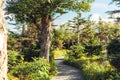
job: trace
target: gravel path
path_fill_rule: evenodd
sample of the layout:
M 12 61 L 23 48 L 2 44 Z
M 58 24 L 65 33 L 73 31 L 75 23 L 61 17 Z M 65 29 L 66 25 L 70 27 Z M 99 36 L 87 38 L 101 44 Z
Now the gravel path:
M 58 75 L 53 78 L 52 80 L 83 80 L 81 73 L 79 70 L 73 67 L 63 64 L 63 59 L 58 59 L 57 58 L 56 63 L 58 67 Z

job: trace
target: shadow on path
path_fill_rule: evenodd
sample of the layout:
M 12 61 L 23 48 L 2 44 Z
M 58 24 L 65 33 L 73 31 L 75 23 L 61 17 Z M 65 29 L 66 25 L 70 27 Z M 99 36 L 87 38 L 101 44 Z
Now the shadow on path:
M 77 69 L 73 67 L 63 64 L 63 59 L 56 59 L 56 63 L 58 67 L 58 75 L 53 78 L 52 80 L 83 80 L 80 70 Z

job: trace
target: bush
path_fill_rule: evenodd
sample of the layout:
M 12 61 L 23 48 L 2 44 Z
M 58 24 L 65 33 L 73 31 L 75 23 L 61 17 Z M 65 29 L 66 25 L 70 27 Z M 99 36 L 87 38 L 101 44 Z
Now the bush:
M 71 46 L 70 49 L 69 53 L 68 54 L 69 58 L 79 58 L 83 53 L 85 48 L 83 46 L 79 45 L 73 45 L 75 46 Z
M 16 51 L 8 50 L 7 54 L 8 52 L 8 67 L 10 71 L 13 67 L 14 66 L 20 63 L 24 60 L 22 55 L 18 52 Z
M 120 71 L 120 56 L 114 56 L 113 58 L 113 55 L 110 61 L 111 64 L 119 71 Z
M 85 53 L 86 53 L 91 56 L 94 55 L 99 55 L 101 53 L 102 49 L 102 45 L 97 45 L 93 46 L 94 45 L 90 46 L 85 46 Z
M 110 63 L 116 68 L 117 68 L 119 72 L 120 70 L 120 39 L 118 38 L 113 39 L 108 45 L 107 47 L 108 55 L 109 60 L 110 58 Z
M 102 58 L 99 56 L 93 56 L 89 57 L 84 54 L 85 55 L 83 55 L 78 59 L 71 60 L 70 58 L 64 61 L 65 64 L 69 64 L 70 65 L 78 68 L 81 69 L 84 77 L 84 80 L 110 80 L 109 77 L 112 71 L 114 71 L 114 69 L 110 64 L 108 61 L 100 62 L 99 60 Z
M 53 50 L 53 55 L 55 56 L 52 56 L 56 59 L 62 57 L 66 54 L 67 50 L 63 49 L 59 49 L 57 48 Z
M 32 61 L 34 59 L 31 59 L 35 57 L 38 58 L 39 56 L 40 51 L 41 50 L 37 49 L 37 45 L 33 44 L 29 45 L 29 47 L 24 47 L 24 49 L 22 51 L 24 54 L 23 53 L 25 61 Z
M 109 44 L 108 43 L 107 50 L 109 55 L 116 54 L 120 54 L 120 39 L 118 38 L 113 39 Z
M 13 70 L 11 72 L 13 75 L 17 77 L 21 80 L 50 80 L 49 74 L 50 66 L 50 65 L 45 59 L 41 58 L 42 59 L 34 59 L 34 61 L 32 62 L 25 62 L 18 64 L 20 65 L 15 66 Z
M 30 79 L 27 80 L 50 80 L 50 78 L 48 74 L 43 72 L 38 72 L 40 73 L 35 73 L 31 74 L 31 75 Z
M 58 71 L 57 66 L 55 63 L 54 54 L 54 49 L 50 51 L 50 59 L 49 57 L 50 61 L 49 59 L 50 65 L 50 75 L 54 75 L 53 76 L 57 75 Z
M 120 80 L 120 72 L 114 71 L 110 71 L 106 72 L 106 80 Z
M 104 66 L 96 62 L 94 62 L 87 65 L 84 65 L 83 72 L 85 79 L 86 80 L 105 80 L 105 76 L 104 76 L 106 71 Z

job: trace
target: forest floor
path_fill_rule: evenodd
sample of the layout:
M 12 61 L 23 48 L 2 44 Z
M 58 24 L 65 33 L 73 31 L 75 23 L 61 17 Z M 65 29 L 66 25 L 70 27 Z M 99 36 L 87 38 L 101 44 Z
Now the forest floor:
M 59 58 L 61 59 L 56 59 L 56 63 L 58 67 L 58 75 L 53 78 L 52 80 L 83 80 L 83 78 L 80 70 L 77 69 L 68 65 L 63 64 L 63 58 Z

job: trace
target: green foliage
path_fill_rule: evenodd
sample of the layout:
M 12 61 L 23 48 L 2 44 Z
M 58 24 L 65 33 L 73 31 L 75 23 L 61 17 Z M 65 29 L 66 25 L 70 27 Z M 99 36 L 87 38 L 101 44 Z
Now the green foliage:
M 107 71 L 106 74 L 106 80 L 119 80 L 120 78 L 120 72 L 116 71 Z
M 92 46 L 85 46 L 85 53 L 86 53 L 91 56 L 94 55 L 99 55 L 103 49 L 102 46 L 103 45 L 96 45 Z
M 62 57 L 66 55 L 67 51 L 66 49 L 62 49 L 56 48 L 56 50 L 55 48 L 53 52 L 54 56 L 53 55 L 54 59 L 56 59 Z
M 89 26 L 85 27 L 82 31 L 81 29 L 80 38 L 80 43 L 85 46 L 85 48 L 84 53 L 88 53 L 87 54 L 92 56 L 93 55 L 97 55 L 101 53 L 102 49 L 102 45 L 100 45 L 99 41 L 98 43 L 99 39 L 98 36 L 96 36 L 97 33 L 95 31 L 91 26 L 92 24 L 89 25 L 87 24 Z
M 32 62 L 24 62 L 19 64 L 15 66 L 14 67 L 14 68 L 11 72 L 13 75 L 17 77 L 21 80 L 21 79 L 24 80 L 50 80 L 49 74 L 50 66 L 50 65 L 45 59 L 41 58 L 42 59 L 34 59 L 34 61 Z
M 60 29 L 54 29 L 53 32 L 52 45 L 55 49 L 56 48 L 62 49 L 63 48 L 68 49 L 71 45 L 70 44 L 75 42 L 75 38 L 76 40 L 75 35 L 72 31 L 66 30 L 65 26 L 66 27 L 65 25 L 62 25 Z M 73 37 L 74 37 L 74 38 L 73 39 Z
M 43 72 L 38 72 L 40 73 L 35 73 L 31 74 L 31 75 L 30 79 L 27 80 L 51 80 L 51 79 L 48 74 Z
M 22 56 L 19 52 L 15 51 L 8 50 L 8 67 L 10 71 L 15 65 L 16 65 L 22 62 L 23 62 L 24 58 L 23 60 L 23 54 Z
M 13 76 L 9 73 L 7 74 L 8 80 L 13 80 Z
M 30 47 L 24 47 L 22 51 L 24 56 L 24 60 L 27 61 L 32 61 L 34 59 L 31 59 L 35 57 L 38 58 L 39 56 L 40 50 L 36 48 L 38 47 L 34 44 L 29 44 L 28 46 Z
M 37 27 L 38 31 L 38 41 L 42 44 L 40 45 L 39 45 L 39 49 L 41 48 L 41 52 L 40 50 L 41 56 L 48 58 L 50 56 L 42 55 L 45 54 L 50 54 L 46 52 L 49 51 L 50 45 L 47 49 L 47 47 L 40 47 L 41 46 L 44 46 L 49 44 L 51 40 L 50 38 L 51 36 L 51 31 L 52 29 L 49 24 L 54 20 L 53 17 L 57 15 L 55 14 L 65 14 L 66 12 L 73 11 L 79 13 L 87 11 L 91 10 L 90 9 L 90 3 L 94 1 L 95 0 L 84 0 L 80 1 L 76 0 L 60 0 L 62 1 L 54 0 L 50 1 L 50 2 L 46 0 L 40 0 L 42 1 L 36 0 L 10 0 L 6 1 L 6 14 L 13 14 L 14 18 L 12 19 L 14 20 L 18 23 L 26 23 L 27 26 L 31 24 L 33 24 Z M 46 50 L 46 51 L 44 50 L 45 48 Z M 47 37 L 47 41 L 46 39 Z
M 118 56 L 112 55 L 111 60 L 110 58 L 110 62 L 119 72 L 120 70 L 120 55 Z
M 86 55 L 82 55 L 79 59 L 75 59 L 73 60 L 70 58 L 65 60 L 65 63 L 69 64 L 82 70 L 83 75 L 85 80 L 109 80 L 110 79 L 109 75 L 110 77 L 110 73 L 111 75 L 113 71 L 115 71 L 113 67 L 112 67 L 108 61 L 104 62 L 106 61 L 99 61 L 100 57 L 98 56 L 87 57 Z M 115 78 L 112 74 L 112 76 L 113 78 L 111 79 Z
M 21 46 L 20 41 L 20 35 L 11 31 L 8 30 L 8 45 L 7 46 L 8 50 L 15 50 L 19 51 Z
M 83 46 L 79 45 L 74 45 L 70 47 L 70 50 L 68 54 L 71 59 L 72 57 L 75 58 L 79 58 L 83 53 L 85 48 Z
M 120 54 L 120 39 L 118 38 L 113 39 L 108 45 L 107 48 L 108 54 L 111 54 L 109 55 L 114 54 Z
M 120 71 L 120 62 L 119 64 L 120 60 L 120 39 L 118 38 L 113 39 L 108 45 L 107 48 L 108 54 L 108 58 L 109 58 L 112 65 Z
M 49 72 L 50 70 L 50 75 L 54 75 L 53 76 L 57 75 L 58 71 L 57 66 L 55 63 L 54 54 L 54 49 L 51 49 L 50 54 L 50 62 L 49 60 L 50 64 L 50 68 Z
M 98 45 L 100 43 L 98 42 L 99 40 L 98 36 L 96 36 L 96 32 L 95 31 L 92 27 L 92 22 L 91 24 L 88 20 L 89 24 L 87 23 L 86 22 L 87 27 L 83 28 L 83 30 L 81 30 L 80 37 L 80 43 L 83 45 L 91 46 Z
M 106 71 L 104 66 L 96 62 L 93 62 L 93 63 L 86 65 L 84 65 L 83 72 L 85 80 L 106 80 L 104 79 L 105 75 L 104 77 L 105 74 L 105 70 Z
M 70 0 L 61 0 L 63 1 L 52 0 L 51 3 L 48 3 L 47 0 L 46 1 L 44 0 L 41 1 L 37 0 L 18 0 L 16 1 L 10 0 L 7 1 L 6 9 L 8 14 L 12 14 L 11 13 L 15 14 L 16 21 L 18 22 L 22 22 L 26 21 L 27 22 L 31 22 L 35 23 L 34 22 L 33 18 L 34 19 L 40 20 L 41 17 L 47 15 L 52 15 L 50 16 L 54 15 L 53 16 L 57 13 L 63 14 L 69 11 L 82 12 L 89 11 L 90 9 L 90 3 L 94 1 L 95 0 L 84 0 L 80 1 Z
M 59 29 L 58 30 L 54 29 L 53 32 L 53 33 L 52 46 L 56 48 L 57 47 L 62 48 L 63 47 L 63 43 L 65 40 L 65 35 L 63 30 Z
M 74 45 L 70 47 L 70 50 L 68 54 L 67 54 L 69 58 L 76 58 L 74 59 L 79 58 L 84 54 L 87 54 L 88 56 L 99 55 L 102 51 L 103 49 L 101 45 L 87 46 L 84 47 L 83 45 Z

